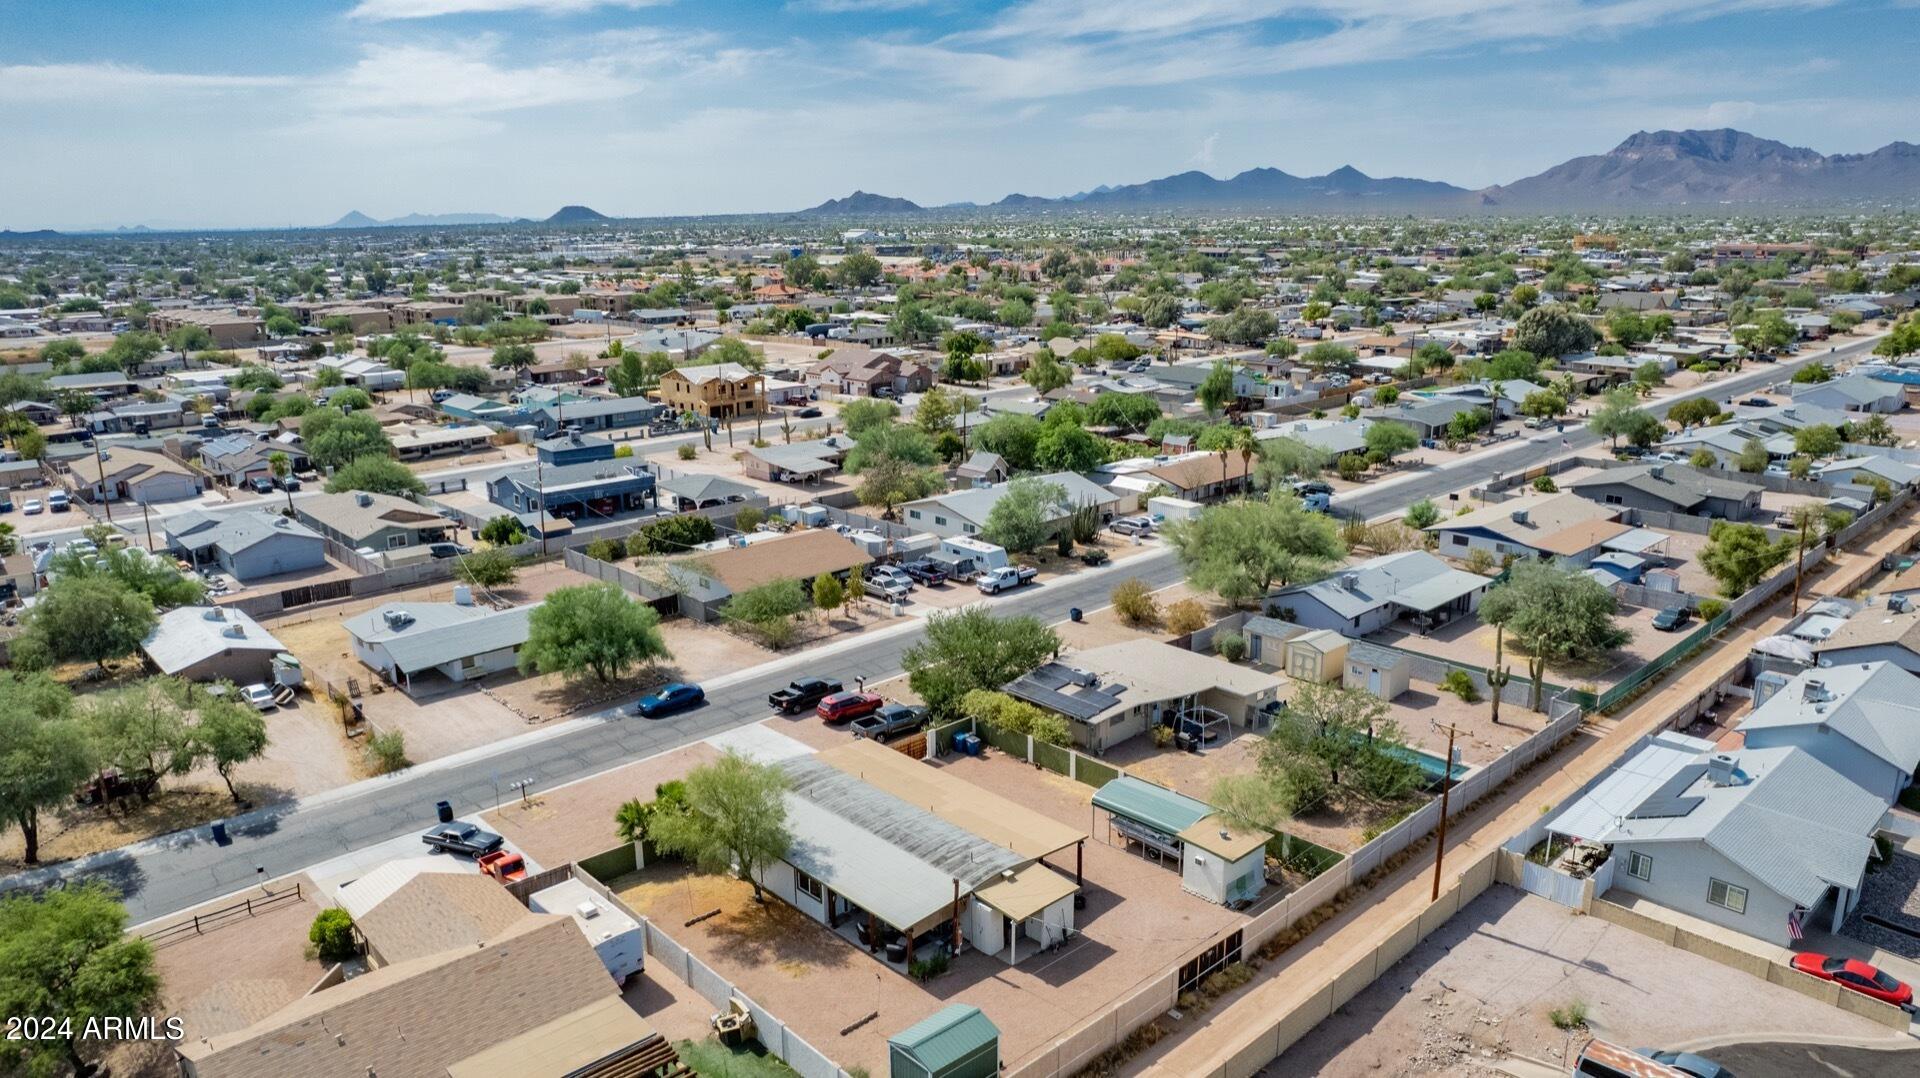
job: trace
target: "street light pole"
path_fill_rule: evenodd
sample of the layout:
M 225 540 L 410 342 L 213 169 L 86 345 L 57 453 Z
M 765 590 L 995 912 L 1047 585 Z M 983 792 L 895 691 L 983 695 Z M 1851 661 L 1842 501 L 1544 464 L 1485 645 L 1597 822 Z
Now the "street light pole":
M 1438 824 L 1436 846 L 1434 872 L 1430 902 L 1437 902 L 1439 895 L 1445 846 L 1455 740 L 1459 731 L 1457 726 L 1449 724 L 1445 726 L 1448 736 L 1448 748 L 1443 764 L 1441 816 Z M 1435 723 L 1435 729 L 1441 728 Z
M 104 470 L 104 456 L 96 436 L 92 443 L 96 460 L 96 467 L 98 471 L 98 487 L 100 494 L 100 503 L 105 513 L 107 523 L 111 525 L 113 521 L 111 513 L 111 501 L 107 489 L 106 476 Z

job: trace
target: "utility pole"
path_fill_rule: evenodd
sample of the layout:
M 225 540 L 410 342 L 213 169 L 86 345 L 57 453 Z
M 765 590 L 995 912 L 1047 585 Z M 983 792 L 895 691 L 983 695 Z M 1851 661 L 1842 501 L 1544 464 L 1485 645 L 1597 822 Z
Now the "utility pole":
M 1800 602 L 1802 579 L 1804 572 L 1804 555 L 1808 533 L 1812 522 L 1812 513 L 1804 511 L 1798 513 L 1798 526 L 1796 548 L 1796 570 L 1792 603 L 1791 616 L 1797 616 Z
M 104 457 L 97 436 L 92 441 L 98 472 L 100 503 L 105 513 L 106 521 L 110 526 L 113 522 L 111 511 L 111 501 L 107 487 L 106 475 L 104 471 Z
M 154 548 L 148 503 L 143 497 L 139 502 L 142 510 L 143 522 L 145 528 L 147 540 L 147 549 L 151 553 Z
M 1457 726 L 1449 724 L 1444 727 L 1448 735 L 1448 746 L 1443 766 L 1441 815 L 1437 831 L 1434 873 L 1430 902 L 1437 902 L 1439 895 L 1446 837 L 1450 788 L 1452 784 L 1452 773 L 1455 739 L 1459 731 Z M 1439 724 L 1434 724 L 1434 729 L 1440 729 Z

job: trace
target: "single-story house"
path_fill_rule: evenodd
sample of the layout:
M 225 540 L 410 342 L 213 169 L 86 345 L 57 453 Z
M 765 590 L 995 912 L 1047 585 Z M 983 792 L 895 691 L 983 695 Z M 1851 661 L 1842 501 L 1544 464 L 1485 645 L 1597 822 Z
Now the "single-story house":
M 436 671 L 452 682 L 473 680 L 516 667 L 520 648 L 528 638 L 531 614 L 538 604 L 497 610 L 468 602 L 420 603 L 393 602 L 343 620 L 355 657 L 378 672 L 406 692 L 414 692 L 416 678 Z
M 525 418 L 516 421 L 530 423 L 541 437 L 550 437 L 567 428 L 576 428 L 588 432 L 647 427 L 667 411 L 664 405 L 638 397 L 620 398 L 597 398 L 589 400 L 558 400 L 536 405 L 528 409 Z M 487 416 L 475 416 L 485 421 Z
M 1372 421 L 1365 419 L 1304 419 L 1274 425 L 1256 431 L 1255 438 L 1262 441 L 1275 438 L 1291 438 L 1318 449 L 1332 459 L 1350 453 L 1364 454 L 1367 449 L 1365 435 Z
M 1144 474 L 1172 489 L 1174 497 L 1197 502 L 1219 499 L 1249 489 L 1253 461 L 1258 455 L 1244 455 L 1236 450 L 1223 453 L 1214 452 L 1196 452 L 1144 469 Z
M 297 519 L 322 535 L 354 550 L 369 549 L 378 552 L 401 549 L 445 540 L 452 525 L 444 516 L 399 496 L 367 492 L 344 492 L 333 494 L 312 494 L 295 502 Z
M 1763 487 L 1680 464 L 1652 463 L 1603 469 L 1591 477 L 1567 483 L 1564 488 L 1603 505 L 1745 522 L 1760 512 Z
M 1792 746 L 1689 753 L 1664 733 L 1547 824 L 1550 831 L 1608 847 L 1615 866 L 1608 892 L 1622 891 L 1783 947 L 1791 946 L 1805 928 L 1838 926 L 1858 904 L 1861 882 L 1887 802 L 1851 782 L 1807 751 Z
M 406 373 L 379 360 L 347 355 L 325 357 L 317 361 L 316 368 L 337 371 L 346 385 L 359 387 L 371 391 L 378 391 L 401 388 L 406 383 Z
M 262 441 L 249 434 L 230 434 L 201 443 L 199 454 L 201 465 L 216 482 L 231 486 L 243 485 L 255 477 L 271 477 L 271 457 L 277 453 L 285 455 L 293 472 L 306 471 L 310 466 L 310 459 L 299 445 L 281 443 L 276 440 Z
M 754 487 L 717 475 L 694 473 L 684 473 L 657 483 L 657 490 L 669 496 L 669 505 L 677 511 L 688 511 L 733 502 L 741 502 L 758 493 Z
M 1368 410 L 1362 414 L 1372 420 L 1389 420 L 1409 426 L 1423 439 L 1439 439 L 1444 437 L 1455 416 L 1473 412 L 1490 410 L 1490 405 L 1459 397 L 1426 398 L 1403 396 L 1393 404 Z
M 850 446 L 836 435 L 821 439 L 748 448 L 742 458 L 743 472 L 750 477 L 772 482 L 814 482 L 838 472 Z
M 904 503 L 899 507 L 903 521 L 916 530 L 947 538 L 975 535 L 984 530 L 993 508 L 1012 486 L 1012 482 L 957 490 L 923 499 Z M 1110 518 L 1120 499 L 1113 491 L 1076 473 L 1056 472 L 1037 476 L 1039 481 L 1059 486 L 1065 493 L 1064 499 L 1055 507 L 1049 523 L 1056 525 L 1064 522 L 1078 509 L 1091 505 L 1098 511 L 1103 522 Z
M 982 450 L 973 452 L 968 459 L 955 469 L 955 478 L 958 483 L 974 487 L 984 487 L 1007 481 L 1012 475 L 1012 469 L 999 454 Z
M 1848 374 L 1823 383 L 1813 383 L 1793 386 L 1790 393 L 1794 402 L 1812 404 L 1854 413 L 1890 413 L 1900 411 L 1905 405 L 1905 388 L 1903 384 L 1874 378 L 1864 374 Z
M 1869 485 L 1869 478 L 1882 480 L 1898 489 L 1920 484 L 1920 467 L 1882 455 L 1852 457 L 1828 462 L 1815 468 L 1816 477 L 1825 482 Z
M 1759 704 L 1738 726 L 1748 748 L 1798 747 L 1882 801 L 1890 804 L 1912 783 L 1916 767 L 1920 767 L 1920 678 L 1894 662 L 1852 662 L 1803 671 Z M 1825 646 L 1847 631 L 1845 626 L 1814 647 L 1822 658 L 1832 657 Z M 1864 612 L 1846 622 L 1872 618 L 1872 612 Z M 1903 618 L 1911 625 L 1912 614 Z
M 506 424 L 516 417 L 517 410 L 514 406 L 507 403 L 469 394 L 457 393 L 438 403 L 439 411 L 453 418 L 481 422 Z
M 200 477 L 184 464 L 159 452 L 115 447 L 76 457 L 70 465 L 75 495 L 94 504 L 104 501 L 130 501 L 140 505 L 197 498 L 203 488 Z
M 1300 627 L 1333 630 L 1354 638 L 1384 628 L 1405 615 L 1426 627 L 1437 627 L 1474 611 L 1491 583 L 1490 579 L 1449 566 L 1443 559 L 1424 551 L 1410 551 L 1370 558 L 1315 583 L 1285 587 L 1269 596 L 1266 605 L 1282 619 Z
M 61 375 L 54 375 L 46 379 L 46 388 L 58 397 L 70 393 L 84 394 L 103 400 L 132 394 L 138 386 L 122 372 L 102 372 Z
M 669 570 L 681 595 L 682 612 L 699 621 L 715 620 L 731 596 L 778 580 L 791 580 L 800 588 L 824 572 L 845 580 L 846 574 L 863 570 L 874 558 L 859 544 L 830 529 L 819 528 L 782 535 L 760 532 L 744 545 L 732 545 L 710 552 L 699 552 L 672 564 Z
M 244 611 L 217 606 L 184 606 L 159 613 L 155 629 L 145 639 L 140 648 L 152 666 L 162 674 L 198 682 L 226 680 L 242 686 L 269 680 L 272 659 L 287 649 Z
M 956 937 L 975 950 L 1012 963 L 1074 933 L 1074 899 L 1079 890 L 1079 851 L 1088 835 L 1040 813 L 873 742 L 859 738 L 827 751 L 783 759 L 788 827 L 795 839 L 784 856 L 758 872 L 759 882 L 780 899 L 898 967 L 907 968 L 926 947 L 950 946 Z M 1072 847 L 1077 853 L 1072 877 L 1048 865 L 1045 860 Z
M 1425 530 L 1437 536 L 1439 554 L 1464 559 L 1472 549 L 1484 550 L 1497 560 L 1507 555 L 1555 559 L 1583 568 L 1610 540 L 1633 530 L 1617 520 L 1622 510 L 1608 507 L 1569 491 L 1550 494 L 1531 495 L 1489 505 L 1462 516 L 1442 520 Z
M 87 414 L 83 419 L 86 429 L 96 434 L 127 433 L 145 434 L 151 431 L 173 429 L 187 425 L 190 410 L 183 399 L 165 399 L 158 401 L 131 400 L 114 404 L 104 409 Z
M 657 509 L 656 478 L 644 462 L 608 460 L 556 466 L 524 466 L 487 480 L 488 501 L 517 514 L 542 512 L 568 521 L 612 519 L 647 510 L 650 502 Z
M 1208 739 L 1230 735 L 1230 728 L 1260 728 L 1281 700 L 1285 683 L 1271 674 L 1151 639 L 1140 639 L 1089 649 L 1048 663 L 1002 686 L 1003 692 L 1068 718 L 1075 744 L 1097 755 L 1160 724 Z
M 324 537 L 304 525 L 279 514 L 266 512 L 239 512 L 216 515 L 202 512 L 188 512 L 168 518 L 162 529 L 167 550 L 195 565 L 216 565 L 242 582 L 326 566 Z
M 486 449 L 495 433 L 490 427 L 475 423 L 446 425 L 420 425 L 398 429 L 389 434 L 394 456 L 401 461 L 417 461 L 439 456 L 475 452 Z
M 1887 606 L 1866 608 L 1848 618 L 1832 632 L 1812 645 L 1812 656 L 1828 667 L 1856 666 L 1867 664 L 1888 663 L 1920 676 L 1920 608 L 1913 607 L 1911 598 L 1903 595 L 1905 609 L 1895 610 Z
M 1107 812 L 1110 831 L 1151 859 L 1179 863 L 1183 890 L 1220 905 L 1238 905 L 1254 901 L 1266 885 L 1265 854 L 1273 835 L 1266 831 L 1232 825 L 1203 802 L 1128 774 L 1104 783 L 1094 794 L 1093 806 Z

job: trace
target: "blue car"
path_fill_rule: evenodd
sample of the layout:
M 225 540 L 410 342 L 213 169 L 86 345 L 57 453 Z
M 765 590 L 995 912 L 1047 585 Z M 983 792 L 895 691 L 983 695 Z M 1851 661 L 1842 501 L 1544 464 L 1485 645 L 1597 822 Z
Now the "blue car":
M 699 685 L 686 683 L 669 683 L 640 699 L 635 707 L 635 713 L 643 717 L 652 718 L 661 717 L 676 711 L 695 706 L 704 701 L 704 691 Z

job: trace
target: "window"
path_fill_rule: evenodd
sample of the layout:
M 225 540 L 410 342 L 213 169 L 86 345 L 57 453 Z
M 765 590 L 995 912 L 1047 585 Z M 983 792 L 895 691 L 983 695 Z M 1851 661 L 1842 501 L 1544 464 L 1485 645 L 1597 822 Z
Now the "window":
M 796 892 L 807 895 L 816 901 L 825 904 L 825 891 L 824 886 L 821 882 L 796 868 L 794 869 Z
M 1708 898 L 1709 903 L 1739 914 L 1744 914 L 1748 895 L 1747 889 L 1715 879 L 1710 879 Z
M 1462 547 L 1467 546 L 1470 540 L 1464 535 L 1456 534 L 1451 537 L 1452 545 Z
M 1630 852 L 1626 863 L 1629 876 L 1645 881 L 1650 881 L 1651 875 L 1651 857 L 1639 852 Z
M 948 521 L 946 517 L 937 515 L 933 518 L 935 524 L 941 526 L 947 525 Z
M 908 515 L 910 519 L 917 520 L 921 518 L 921 511 L 917 510 L 909 510 Z
M 974 534 L 977 530 L 975 526 L 969 523 L 970 524 L 963 524 L 963 531 L 968 534 Z
M 1621 496 L 1613 494 L 1607 494 L 1604 499 L 1606 504 L 1623 504 L 1623 500 Z
M 387 540 L 387 547 L 389 550 L 402 548 L 406 546 L 408 542 L 408 536 L 403 533 L 389 536 Z

